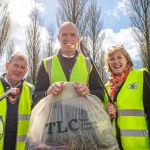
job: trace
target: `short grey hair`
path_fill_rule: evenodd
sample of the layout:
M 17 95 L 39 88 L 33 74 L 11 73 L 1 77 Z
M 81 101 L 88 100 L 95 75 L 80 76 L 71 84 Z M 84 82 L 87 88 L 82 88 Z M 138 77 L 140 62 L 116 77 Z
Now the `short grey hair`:
M 28 56 L 25 54 L 21 52 L 17 51 L 13 53 L 10 57 L 8 61 L 10 63 L 14 60 L 12 59 L 19 58 L 21 60 L 25 60 L 28 64 Z

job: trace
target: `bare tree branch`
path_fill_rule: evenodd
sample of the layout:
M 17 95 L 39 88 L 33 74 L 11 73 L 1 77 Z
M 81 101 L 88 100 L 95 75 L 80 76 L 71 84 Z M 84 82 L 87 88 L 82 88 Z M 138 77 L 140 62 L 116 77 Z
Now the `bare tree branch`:
M 150 1 L 148 0 L 130 0 L 130 5 L 127 5 L 127 11 L 129 18 L 130 18 L 133 31 L 135 40 L 137 41 L 140 47 L 140 49 L 139 53 L 141 57 L 144 68 L 145 66 L 150 72 Z
M 14 50 L 14 41 L 12 40 L 7 44 L 6 51 L 7 49 L 6 56 L 6 57 L 7 62 L 12 54 L 13 54 Z
M 0 0 L 0 57 L 2 57 L 4 51 L 5 45 L 6 45 L 8 41 L 10 36 L 11 26 L 11 21 L 8 9 L 8 4 L 9 4 L 7 0 Z
M 90 48 L 92 57 L 98 69 L 102 79 L 105 83 L 106 79 L 106 73 L 104 68 L 105 64 L 105 52 L 102 48 L 103 41 L 105 37 L 105 34 L 101 32 L 102 30 L 103 22 L 101 18 L 101 7 L 98 7 L 97 2 L 96 0 L 91 0 L 90 5 L 88 11 L 89 13 L 90 11 L 90 17 L 88 23 L 87 41 L 88 45 L 86 45 Z
M 47 31 L 48 33 L 46 37 L 46 42 L 44 48 L 45 46 L 44 50 L 45 48 L 44 53 L 45 51 L 45 57 L 49 57 L 56 53 L 54 50 L 54 42 L 56 41 L 54 35 L 55 37 L 55 28 L 54 24 L 50 24 L 48 28 L 47 26 Z
M 38 7 L 35 2 L 35 6 L 33 8 L 30 16 L 31 20 L 29 24 L 26 29 L 27 36 L 26 39 L 26 46 L 29 59 L 29 75 L 28 79 L 31 83 L 35 84 L 35 80 L 36 76 L 37 68 L 39 61 L 39 55 L 41 48 L 41 30 L 40 25 L 41 23 L 40 12 Z
M 89 18 L 89 11 L 88 13 L 87 9 L 88 1 L 90 0 L 58 0 L 58 7 L 56 17 L 58 26 L 60 26 L 63 22 L 68 21 L 72 22 L 77 25 L 78 29 L 79 29 L 80 33 L 81 36 L 85 34 L 86 33 L 86 29 Z

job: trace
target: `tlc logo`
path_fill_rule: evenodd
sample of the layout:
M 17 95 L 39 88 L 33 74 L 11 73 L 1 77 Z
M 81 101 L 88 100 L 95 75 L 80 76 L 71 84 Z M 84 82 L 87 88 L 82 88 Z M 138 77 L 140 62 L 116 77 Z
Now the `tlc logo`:
M 46 124 L 46 128 L 48 128 L 48 133 L 46 134 L 53 134 L 54 129 L 56 129 L 54 130 L 58 132 L 56 133 L 61 133 L 68 132 L 68 130 L 72 131 L 76 131 L 80 129 L 81 130 L 87 130 L 94 129 L 98 128 L 98 125 L 96 121 L 91 122 L 89 119 L 83 118 L 85 119 L 73 119 L 69 121 L 67 127 L 65 127 L 63 126 L 63 122 L 61 121 L 53 122 L 49 122 L 51 123 Z
M 72 123 L 73 124 L 76 123 L 74 124 L 79 124 L 79 121 L 76 119 L 72 119 L 72 120 L 68 122 L 68 127 L 67 127 L 63 129 L 62 128 L 62 121 L 53 122 L 46 124 L 46 129 L 48 126 L 48 133 L 46 134 L 53 134 L 53 128 L 57 128 L 57 133 L 69 132 L 68 131 L 68 130 L 75 131 L 76 131 L 80 128 L 79 127 L 75 127 L 77 128 L 73 127 Z

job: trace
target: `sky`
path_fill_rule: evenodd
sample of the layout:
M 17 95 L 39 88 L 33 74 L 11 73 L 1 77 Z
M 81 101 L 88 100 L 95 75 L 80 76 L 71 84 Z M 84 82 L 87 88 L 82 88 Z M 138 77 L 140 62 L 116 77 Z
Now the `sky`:
M 102 11 L 101 12 L 101 17 L 103 20 L 103 28 L 102 32 L 105 32 L 105 37 L 103 45 L 103 47 L 107 52 L 107 48 L 113 45 L 123 45 L 130 54 L 131 58 L 132 58 L 135 65 L 135 68 L 140 68 L 142 67 L 140 58 L 138 52 L 139 48 L 137 43 L 134 41 L 132 31 L 130 25 L 130 21 L 126 14 L 125 9 L 125 4 L 130 0 L 97 0 L 98 4 L 98 7 L 101 7 Z M 29 17 L 31 8 L 33 1 L 31 0 L 10 0 L 9 9 L 12 22 L 12 26 L 11 37 L 13 39 L 15 47 L 15 50 L 17 50 L 25 52 L 25 30 L 26 26 L 29 22 Z M 57 0 L 38 0 L 38 5 L 40 9 L 41 15 L 43 22 L 44 25 L 47 26 L 53 22 L 56 26 L 56 34 L 58 30 L 56 23 L 56 20 Z M 4 72 L 5 70 L 5 65 L 6 59 L 7 58 L 3 57 L 0 64 L 0 74 Z M 41 26 L 42 30 L 42 34 L 43 40 L 44 40 L 46 28 Z

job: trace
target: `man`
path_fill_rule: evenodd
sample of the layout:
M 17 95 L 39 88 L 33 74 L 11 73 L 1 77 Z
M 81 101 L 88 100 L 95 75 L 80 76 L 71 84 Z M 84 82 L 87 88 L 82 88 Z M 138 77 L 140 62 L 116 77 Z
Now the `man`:
M 2 99 L 1 98 L 0 105 L 0 116 L 1 116 L 4 123 L 4 134 L 0 140 L 0 150 L 21 150 L 25 149 L 26 137 L 28 130 L 30 116 L 31 110 L 31 97 L 33 88 L 29 83 L 25 82 L 23 78 L 27 71 L 27 56 L 23 54 L 20 52 L 15 52 L 15 53 L 11 55 L 9 60 L 6 64 L 7 73 L 3 74 L 0 78 L 0 96 L 4 94 L 7 91 L 12 88 L 17 88 L 21 92 L 17 93 L 11 93 Z
M 74 86 L 79 93 L 83 96 L 85 96 L 89 94 L 89 93 L 93 94 L 97 96 L 102 100 L 103 100 L 103 89 L 100 83 L 96 74 L 92 68 L 90 61 L 77 51 L 79 42 L 79 32 L 76 26 L 76 25 L 71 22 L 65 22 L 60 26 L 58 38 L 61 47 L 57 55 L 55 55 L 49 58 L 44 59 L 40 65 L 36 79 L 35 89 L 33 93 L 33 100 L 34 104 L 36 103 L 47 95 L 51 94 L 56 95 L 60 93 L 64 88 L 64 82 L 68 81 L 69 82 L 74 82 Z

